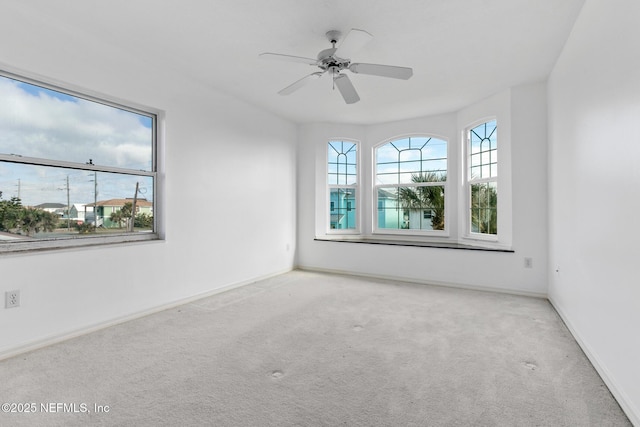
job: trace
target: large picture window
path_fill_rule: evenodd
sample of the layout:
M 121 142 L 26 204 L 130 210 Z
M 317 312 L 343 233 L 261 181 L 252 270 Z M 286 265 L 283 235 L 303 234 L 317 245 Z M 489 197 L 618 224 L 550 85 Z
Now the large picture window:
M 467 138 L 468 148 L 468 173 L 469 215 L 469 230 L 472 235 L 496 236 L 498 232 L 498 219 L 497 215 L 498 199 L 498 174 L 497 125 L 496 121 L 492 120 L 476 126 L 468 130 Z
M 156 114 L 150 113 L 8 74 L 0 73 L 0 248 L 12 251 L 11 245 L 42 243 L 93 237 L 153 235 L 156 231 Z
M 327 176 L 329 199 L 329 230 L 348 230 L 355 231 L 358 227 L 357 220 L 358 190 L 357 186 L 358 178 L 358 152 L 356 143 L 348 141 L 328 141 L 327 172 Z
M 438 231 L 445 230 L 446 213 L 445 208 L 445 193 L 447 174 L 447 144 L 445 140 L 424 136 L 414 136 L 391 141 L 375 148 L 375 192 L 377 211 L 377 231 L 393 230 L 422 231 Z

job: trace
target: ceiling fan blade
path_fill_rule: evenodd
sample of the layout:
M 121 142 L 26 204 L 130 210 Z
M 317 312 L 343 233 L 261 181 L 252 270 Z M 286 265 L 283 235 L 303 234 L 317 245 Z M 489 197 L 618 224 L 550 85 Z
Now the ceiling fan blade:
M 306 76 L 290 85 L 283 89 L 278 92 L 278 94 L 283 95 L 288 95 L 294 92 L 307 84 L 311 81 L 321 77 L 325 72 L 317 72 Z
M 345 37 L 336 51 L 334 55 L 340 58 L 346 59 L 350 59 L 352 55 L 361 49 L 373 39 L 372 35 L 364 30 L 352 29 Z
M 355 88 L 346 74 L 340 74 L 334 77 L 334 82 L 344 99 L 347 104 L 352 104 L 358 102 L 360 98 L 355 89 Z
M 310 65 L 317 65 L 317 59 L 296 56 L 266 52 L 259 55 L 261 58 L 277 60 L 281 60 L 285 61 L 292 62 L 304 63 Z
M 413 74 L 412 68 L 375 64 L 357 63 L 353 63 L 347 68 L 352 72 L 356 73 L 379 76 L 408 80 Z

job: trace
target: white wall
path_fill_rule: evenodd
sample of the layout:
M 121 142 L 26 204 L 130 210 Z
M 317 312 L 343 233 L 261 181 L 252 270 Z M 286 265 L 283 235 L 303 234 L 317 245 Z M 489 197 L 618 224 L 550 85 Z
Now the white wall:
M 612 0 L 607 2 L 587 1 L 549 80 L 548 90 L 549 106 L 549 270 L 550 298 L 582 345 L 620 403 L 635 424 L 640 425 L 640 267 L 638 259 L 640 196 L 640 33 L 640 3 L 636 0 Z
M 295 185 L 297 126 L 184 77 L 179 69 L 149 69 L 145 63 L 113 48 L 104 40 L 93 40 L 34 17 L 3 15 L 0 19 L 0 66 L 9 71 L 21 70 L 127 101 L 160 109 L 166 112 L 163 185 L 165 190 L 163 227 L 167 241 L 105 247 L 0 256 L 0 294 L 18 288 L 21 292 L 21 308 L 0 309 L 0 357 L 49 339 L 136 314 L 217 289 L 290 270 L 294 264 L 296 215 Z
M 300 125 L 298 160 L 298 265 L 303 268 L 326 270 L 477 288 L 487 288 L 519 293 L 545 295 L 547 290 L 546 237 L 546 84 L 541 83 L 517 87 L 471 106 L 459 112 L 371 126 L 348 126 L 333 124 Z M 446 137 L 452 145 L 450 155 L 455 159 L 461 143 L 461 127 L 488 116 L 497 116 L 505 130 L 500 132 L 500 137 L 510 138 L 510 149 L 499 154 L 512 159 L 512 185 L 511 208 L 518 217 L 512 224 L 511 244 L 515 251 L 511 253 L 394 246 L 318 241 L 313 239 L 324 232 L 323 225 L 315 219 L 324 217 L 326 191 L 324 185 L 326 143 L 331 138 L 345 138 L 363 141 L 361 162 L 371 162 L 371 147 L 385 139 L 406 133 L 427 132 Z M 460 171 L 455 164 L 448 175 L 452 176 L 453 185 L 457 185 Z M 533 257 L 533 269 L 524 269 L 524 257 Z M 371 176 L 361 179 L 365 189 L 371 184 Z M 459 225 L 453 224 L 451 231 L 457 234 Z M 369 212 L 370 205 L 365 205 L 362 209 Z

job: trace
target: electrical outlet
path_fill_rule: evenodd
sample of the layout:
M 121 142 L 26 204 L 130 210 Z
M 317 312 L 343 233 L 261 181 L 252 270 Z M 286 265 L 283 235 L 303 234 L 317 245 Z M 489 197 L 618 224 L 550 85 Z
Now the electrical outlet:
M 533 259 L 529 257 L 525 257 L 524 260 L 524 267 L 527 268 L 533 268 L 532 260 Z
M 19 290 L 15 290 L 13 291 L 9 291 L 5 292 L 5 308 L 10 308 L 19 307 L 20 305 L 20 292 Z

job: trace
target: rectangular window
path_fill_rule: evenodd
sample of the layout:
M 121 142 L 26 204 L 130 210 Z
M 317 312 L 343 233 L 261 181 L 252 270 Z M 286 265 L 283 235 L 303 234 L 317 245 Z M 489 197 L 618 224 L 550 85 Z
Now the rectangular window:
M 488 182 L 479 184 L 471 184 L 471 233 L 497 234 L 497 186 L 495 182 Z
M 398 230 L 409 233 L 413 230 L 421 232 L 428 231 L 441 231 L 445 229 L 445 191 L 447 171 L 447 141 L 425 136 L 416 136 L 391 141 L 377 147 L 375 151 L 376 194 L 377 198 L 377 228 L 379 232 Z
M 156 194 L 156 115 L 12 75 L 0 72 L 0 248 L 5 251 L 20 250 L 17 246 L 32 248 L 61 246 L 54 242 L 67 240 L 80 244 L 78 238 L 102 237 L 101 241 L 112 243 L 109 237 L 119 235 L 121 240 L 145 240 L 155 234 Z
M 330 190 L 330 197 L 334 202 L 334 208 L 331 212 L 331 229 L 336 230 L 352 230 L 356 228 L 356 222 L 355 209 L 352 208 L 352 202 L 356 197 L 355 189 L 349 189 L 335 188 Z
M 377 195 L 378 199 L 378 225 L 379 229 L 412 230 L 444 230 L 444 185 L 435 186 L 403 187 L 378 189 Z
M 358 229 L 357 219 L 358 193 L 357 187 L 358 175 L 358 158 L 357 145 L 355 142 L 343 141 L 328 141 L 327 180 L 330 209 L 329 216 L 329 230 L 348 230 L 352 232 Z
M 467 138 L 468 162 L 467 180 L 469 199 L 469 233 L 477 235 L 496 236 L 498 232 L 498 220 L 497 216 L 498 196 L 497 180 L 498 174 L 497 135 L 497 125 L 495 120 L 478 125 L 468 130 Z

